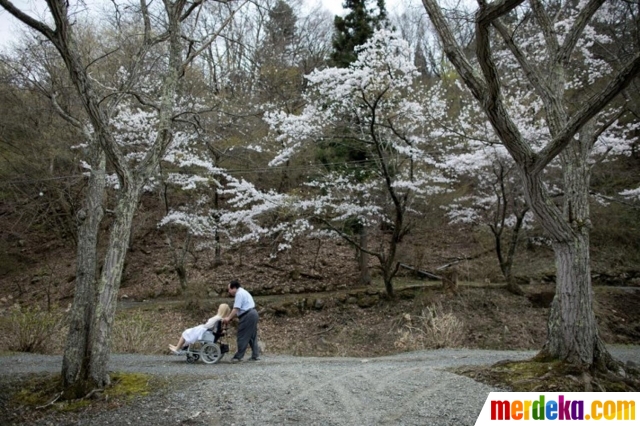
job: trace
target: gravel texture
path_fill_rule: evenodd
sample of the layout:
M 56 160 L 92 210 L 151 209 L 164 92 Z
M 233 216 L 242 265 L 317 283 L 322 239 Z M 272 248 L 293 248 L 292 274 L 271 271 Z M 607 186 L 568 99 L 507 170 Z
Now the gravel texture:
M 446 371 L 450 368 L 464 365 L 484 365 L 507 359 L 525 359 L 535 354 L 531 351 L 493 351 L 487 350 L 446 349 L 414 352 L 379 358 L 304 358 L 278 355 L 264 356 L 257 362 L 248 361 L 232 364 L 227 357 L 215 365 L 187 364 L 183 356 L 111 355 L 110 370 L 147 373 L 167 377 L 174 383 L 164 390 L 108 411 L 85 414 L 81 417 L 60 417 L 41 420 L 37 424 L 120 425 L 144 424 L 155 425 L 187 424 L 192 425 L 399 425 L 413 425 L 454 426 L 473 425 L 490 391 L 498 389 Z M 61 357 L 26 354 L 0 356 L 0 378 L 15 377 L 19 374 L 60 371 Z M 610 347 L 611 352 L 620 359 L 640 364 L 640 346 Z

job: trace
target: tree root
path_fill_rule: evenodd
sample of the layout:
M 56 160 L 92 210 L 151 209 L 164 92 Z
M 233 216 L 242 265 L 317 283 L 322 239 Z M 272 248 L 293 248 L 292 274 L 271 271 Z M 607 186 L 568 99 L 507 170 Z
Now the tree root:
M 629 368 L 625 371 L 621 363 L 611 358 L 608 363 L 609 368 L 602 369 L 598 367 L 606 364 L 595 365 L 590 368 L 561 361 L 550 359 L 542 353 L 528 361 L 503 361 L 487 367 L 468 367 L 455 370 L 456 373 L 470 377 L 481 382 L 509 389 L 518 392 L 553 391 L 576 392 L 590 392 L 594 391 L 613 392 L 640 391 L 640 375 L 636 370 Z
M 91 390 L 91 391 L 81 398 L 79 399 L 82 400 L 86 400 L 91 398 L 94 394 L 99 393 L 104 391 L 104 389 L 102 388 L 98 388 Z
M 59 392 L 51 401 L 44 405 L 35 407 L 38 410 L 46 408 L 53 405 L 63 394 L 63 392 Z

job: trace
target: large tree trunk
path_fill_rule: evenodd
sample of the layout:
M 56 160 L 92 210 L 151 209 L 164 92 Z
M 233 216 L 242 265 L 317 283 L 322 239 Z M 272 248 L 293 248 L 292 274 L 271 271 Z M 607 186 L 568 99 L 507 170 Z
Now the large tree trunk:
M 549 318 L 547 342 L 543 351 L 555 358 L 582 365 L 591 365 L 594 361 L 598 338 L 597 325 L 593 308 L 593 293 L 591 285 L 589 261 L 589 248 L 588 237 L 580 236 L 571 241 L 554 244 L 557 271 L 556 294 L 553 301 Z
M 62 373 L 63 387 L 68 390 L 67 399 L 82 397 L 94 387 L 85 385 L 85 381 L 88 377 L 88 362 L 90 355 L 91 321 L 96 294 L 97 246 L 99 228 L 103 215 L 102 205 L 103 201 L 105 184 L 105 155 L 101 153 L 96 165 L 90 174 L 88 187 L 83 206 L 78 213 L 78 239 L 75 293 L 69 323 L 69 331 L 62 363 Z M 77 383 L 77 386 L 70 386 Z
M 182 70 L 179 22 L 180 12 L 184 5 L 178 6 L 169 2 L 164 2 L 168 19 L 169 47 L 169 68 L 163 78 L 156 138 L 140 164 L 133 171 L 123 158 L 116 155 L 115 160 L 119 160 L 123 166 L 118 175 L 120 179 L 120 192 L 101 276 L 98 282 L 97 298 L 92 325 L 91 356 L 89 363 L 89 378 L 98 387 L 104 387 L 110 383 L 108 372 L 109 347 L 112 327 L 115 318 L 116 302 L 127 251 L 129 245 L 133 218 L 138 205 L 141 192 L 150 175 L 156 171 L 164 152 L 172 139 L 172 118 L 177 86 Z M 106 125 L 103 132 L 108 132 Z
M 78 278 L 71 317 L 70 329 L 63 361 L 62 374 L 66 398 L 70 399 L 84 397 L 92 389 L 103 388 L 110 383 L 107 367 L 109 352 L 109 341 L 115 313 L 117 295 L 119 288 L 131 231 L 133 218 L 139 198 L 139 190 L 136 189 L 123 193 L 117 205 L 115 222 L 112 226 L 101 277 L 96 281 L 97 242 L 98 226 L 102 217 L 101 207 L 104 187 L 104 173 L 96 173 L 95 180 L 92 173 L 87 203 L 94 213 L 82 222 L 79 230 L 80 242 L 78 249 Z
M 565 202 L 564 217 L 552 208 L 553 204 L 539 176 L 530 176 L 524 179 L 527 184 L 527 198 L 541 225 L 552 238 L 557 270 L 556 285 L 556 292 L 549 316 L 547 341 L 540 355 L 585 366 L 609 365 L 610 358 L 598 334 L 593 305 L 593 292 L 590 275 L 588 201 L 588 172 L 574 161 L 564 167 L 565 177 Z
M 130 185 L 130 190 L 122 193 L 116 209 L 115 220 L 111 228 L 109 241 L 101 276 L 98 282 L 97 299 L 92 323 L 91 356 L 89 363 L 89 378 L 97 387 L 102 388 L 110 383 L 107 366 L 109 354 L 109 346 L 112 326 L 115 318 L 116 301 L 129 242 L 134 214 L 138 203 L 141 185 Z
M 583 127 L 579 139 L 572 142 L 560 156 L 562 162 L 565 194 L 563 206 L 563 218 L 572 230 L 565 240 L 555 241 L 553 245 L 556 261 L 557 276 L 556 281 L 556 294 L 552 303 L 548 325 L 548 336 L 542 354 L 576 364 L 588 366 L 600 366 L 609 364 L 610 358 L 598 333 L 597 324 L 593 307 L 593 290 L 591 280 L 589 245 L 590 221 L 589 194 L 591 167 L 588 163 L 589 153 L 596 136 L 593 121 Z

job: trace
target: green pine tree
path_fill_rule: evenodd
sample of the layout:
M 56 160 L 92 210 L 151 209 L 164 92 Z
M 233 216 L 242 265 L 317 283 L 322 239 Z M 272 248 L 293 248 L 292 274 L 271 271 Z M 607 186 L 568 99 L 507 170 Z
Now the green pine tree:
M 387 18 L 387 14 L 384 0 L 377 0 L 375 8 L 367 8 L 367 4 L 373 0 L 345 0 L 342 7 L 351 11 L 345 17 L 335 16 L 334 21 L 334 26 L 335 30 L 332 42 L 334 51 L 332 52 L 331 59 L 334 66 L 339 67 L 347 67 L 356 60 L 357 55 L 355 51 L 356 47 L 365 43 L 373 34 L 378 29 L 386 27 L 388 23 Z

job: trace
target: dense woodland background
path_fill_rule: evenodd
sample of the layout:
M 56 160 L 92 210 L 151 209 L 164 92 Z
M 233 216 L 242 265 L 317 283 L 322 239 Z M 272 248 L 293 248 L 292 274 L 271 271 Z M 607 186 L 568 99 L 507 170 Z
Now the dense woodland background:
M 271 348 L 281 346 L 278 327 L 288 328 L 294 343 L 311 332 L 299 326 L 301 313 L 311 322 L 312 343 L 295 345 L 294 353 L 356 354 L 415 348 L 404 313 L 427 319 L 434 308 L 442 315 L 456 309 L 467 320 L 467 332 L 439 345 L 466 345 L 484 347 L 540 347 L 545 340 L 545 322 L 557 275 L 551 241 L 527 206 L 516 168 L 447 59 L 422 5 L 408 5 L 402 15 L 388 15 L 383 3 L 345 2 L 349 14 L 334 19 L 327 11 L 305 9 L 301 3 L 268 0 L 249 3 L 185 2 L 190 16 L 180 40 L 185 67 L 176 67 L 175 81 L 170 84 L 172 48 L 149 44 L 144 59 L 136 44 L 142 28 L 151 29 L 151 21 L 141 24 L 137 7 L 121 5 L 96 19 L 72 21 L 82 68 L 94 86 L 96 104 L 108 111 L 107 122 L 123 160 L 91 150 L 101 133 L 86 111 L 60 55 L 40 33 L 25 33 L 19 44 L 5 50 L 0 59 L 0 306 L 5 317 L 19 309 L 68 310 L 78 281 L 79 225 L 88 214 L 84 204 L 90 192 L 89 170 L 106 177 L 96 256 L 98 274 L 104 273 L 109 234 L 117 221 L 123 192 L 139 184 L 131 230 L 120 238 L 127 250 L 121 280 L 116 273 L 118 305 L 122 311 L 144 301 L 169 325 L 168 336 L 203 316 L 224 297 L 228 280 L 237 278 L 254 293 L 265 315 L 265 337 Z M 588 166 L 592 173 L 589 186 L 591 275 L 594 286 L 640 287 L 640 108 L 637 76 L 594 124 L 603 128 Z M 594 94 L 607 83 L 598 79 L 638 53 L 638 4 L 615 2 L 605 19 L 592 22 L 593 37 L 581 45 L 570 79 L 589 83 Z M 608 342 L 638 343 L 638 317 L 620 317 L 637 306 L 636 292 L 597 292 L 599 318 Z M 504 59 L 505 93 L 533 145 L 545 139 L 542 105 L 518 87 L 525 79 Z M 476 42 L 468 11 L 445 8 L 465 54 L 472 58 Z M 529 12 L 523 6 L 504 18 L 534 51 L 540 35 L 527 27 Z M 554 161 L 545 173 L 549 193 L 559 207 L 566 197 L 562 185 L 563 161 Z M 121 164 L 146 165 L 156 140 L 163 158 L 128 184 Z M 333 307 L 360 310 L 364 335 L 341 334 L 350 315 Z M 443 279 L 457 281 L 462 289 L 416 296 L 416 289 L 430 288 Z M 564 99 L 572 113 L 581 108 L 582 89 L 570 87 Z M 390 346 L 370 345 L 382 335 L 379 328 L 397 329 Z M 579 10 L 579 2 L 544 2 L 551 11 Z M 164 89 L 174 83 L 174 104 L 163 110 Z M 164 139 L 163 111 L 170 115 L 171 136 Z M 370 82 L 359 91 L 342 91 L 354 81 Z M 343 349 L 347 340 L 362 343 L 358 350 Z M 159 34 L 145 31 L 145 44 Z M 513 320 L 526 311 L 527 324 Z M 171 307 L 187 314 L 178 321 Z M 482 331 L 469 332 L 474 324 L 482 324 Z M 161 351 L 164 345 L 151 344 L 151 351 Z M 379 97 L 370 103 L 368 89 Z
M 304 11 L 298 3 L 268 2 L 243 9 L 224 30 L 224 40 L 209 47 L 189 70 L 182 85 L 207 103 L 195 121 L 200 142 L 213 153 L 217 167 L 222 167 L 234 178 L 246 180 L 260 190 L 293 193 L 304 190 L 304 183 L 332 170 L 331 162 L 357 161 L 359 153 L 319 144 L 314 151 L 276 167 L 268 167 L 273 155 L 267 148 L 274 136 L 262 119 L 265 110 L 299 112 L 304 105 L 305 74 L 336 65 L 333 16 L 323 10 Z M 59 276 L 51 276 L 47 258 L 67 251 L 72 256 L 77 239 L 76 214 L 80 209 L 86 183 L 83 173 L 82 138 L 60 113 L 59 107 L 75 115 L 83 115 L 60 59 L 35 35 L 24 34 L 23 41 L 7 50 L 2 59 L 0 89 L 1 229 L 0 271 L 7 296 L 22 297 L 30 286 L 26 277 L 15 280 L 14 275 L 46 276 L 57 286 L 72 279 L 73 267 Z M 434 271 L 453 262 L 459 263 L 461 279 L 468 281 L 504 282 L 497 257 L 491 219 L 477 218 L 469 223 L 453 224 L 446 208 L 462 195 L 475 196 L 473 176 L 448 183 L 451 192 L 435 195 L 416 204 L 411 231 L 402 242 L 397 261 L 420 270 Z M 639 277 L 640 237 L 638 204 L 618 195 L 640 183 L 640 159 L 636 129 L 630 151 L 594 166 L 591 184 L 593 225 L 591 245 L 594 279 L 597 284 L 637 285 Z M 171 226 L 157 227 L 167 212 L 184 206 L 202 193 L 195 193 L 161 182 L 143 193 L 129 248 L 151 251 L 155 262 L 177 273 L 164 275 L 167 281 L 183 280 L 182 289 L 202 279 L 192 269 L 210 269 L 206 280 L 215 279 L 217 263 L 232 257 L 231 253 L 251 252 L 255 241 L 230 242 L 221 231 L 219 249 L 213 248 L 208 238 L 200 238 L 182 227 Z M 400 16 L 389 16 L 387 25 L 397 29 L 414 50 L 413 59 L 426 85 L 435 85 L 450 72 L 430 31 L 426 15 L 415 5 Z M 108 50 L 129 31 L 115 14 L 102 23 L 75 23 L 85 56 L 95 58 L 91 71 L 99 74 L 117 72 L 123 52 Z M 521 231 L 512 272 L 519 283 L 553 280 L 554 266 L 543 234 L 535 224 Z M 301 241 L 288 252 L 275 249 L 282 237 L 277 231 L 257 243 L 262 247 L 272 246 L 270 262 L 277 262 L 279 257 L 298 257 L 298 244 L 327 264 L 321 250 L 343 241 Z M 114 207 L 113 190 L 106 191 L 106 217 L 101 229 L 109 229 L 109 209 Z M 139 280 L 140 264 L 132 268 L 128 262 L 122 292 L 130 279 Z M 221 193 L 213 200 L 220 209 L 231 208 L 225 202 L 234 195 Z M 373 225 L 371 239 L 385 238 L 384 225 Z M 631 88 L 631 112 L 625 119 L 638 121 L 633 107 L 638 91 Z M 270 212 L 261 221 L 281 221 L 280 212 Z M 149 297 L 167 294 L 150 283 Z M 446 94 L 444 101 L 455 105 L 457 93 Z M 320 261 L 316 259 L 305 272 L 314 274 Z M 166 163 L 161 172 L 176 171 L 175 166 Z M 460 33 L 460 37 L 473 44 L 471 34 Z M 355 273 L 353 265 L 343 272 Z M 511 236 L 503 235 L 503 246 Z M 513 229 L 505 225 L 505 235 Z

